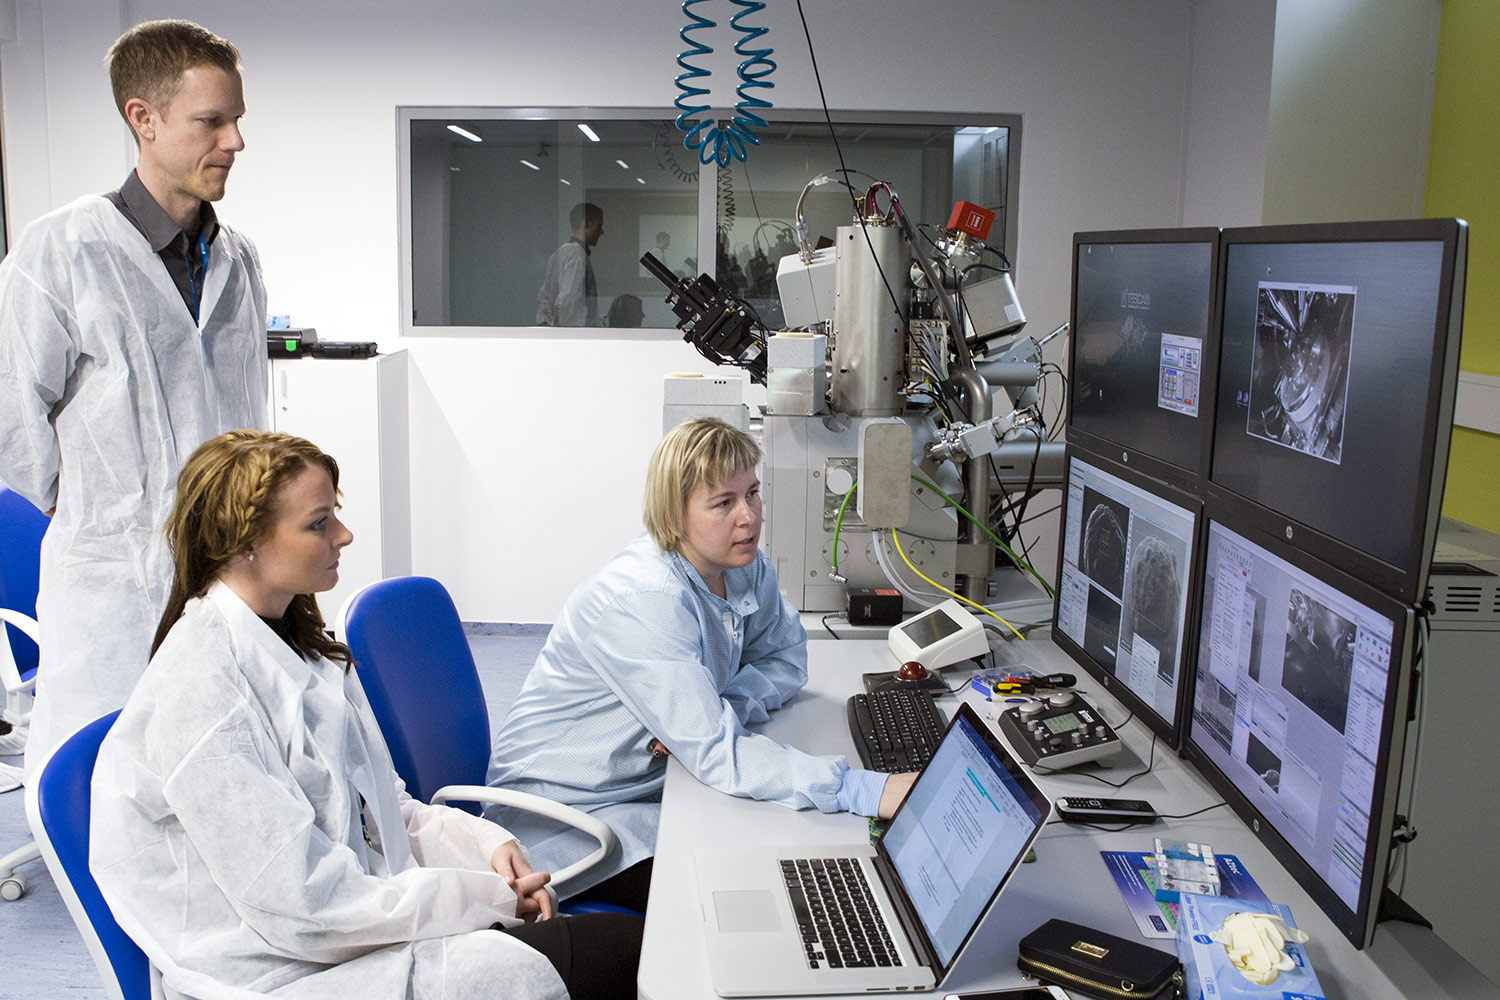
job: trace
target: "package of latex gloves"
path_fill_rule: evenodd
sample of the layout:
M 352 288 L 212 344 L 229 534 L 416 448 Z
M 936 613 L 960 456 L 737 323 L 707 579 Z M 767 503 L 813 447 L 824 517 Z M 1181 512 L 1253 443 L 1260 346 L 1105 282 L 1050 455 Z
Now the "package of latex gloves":
M 1323 1000 L 1324 996 L 1303 945 L 1308 936 L 1295 927 L 1289 908 L 1283 904 L 1185 893 L 1180 896 L 1176 942 L 1186 984 L 1186 1000 Z

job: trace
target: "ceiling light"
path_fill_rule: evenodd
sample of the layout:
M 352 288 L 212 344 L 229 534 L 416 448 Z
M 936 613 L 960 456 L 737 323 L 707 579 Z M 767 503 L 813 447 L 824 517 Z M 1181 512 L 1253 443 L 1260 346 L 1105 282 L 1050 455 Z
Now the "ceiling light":
M 523 158 L 519 162 L 523 165 L 535 171 L 539 171 L 540 167 L 528 160 Z
M 481 137 L 457 125 L 449 124 L 446 129 L 477 143 L 482 142 Z
M 585 123 L 578 123 L 577 128 L 593 142 L 599 142 L 601 138 Z
M 629 165 L 621 159 L 617 159 L 615 162 L 623 169 L 629 170 Z
M 643 185 L 646 183 L 643 178 L 637 177 L 636 179 L 638 183 Z
M 571 182 L 564 178 L 559 178 L 560 183 L 564 185 L 571 186 Z

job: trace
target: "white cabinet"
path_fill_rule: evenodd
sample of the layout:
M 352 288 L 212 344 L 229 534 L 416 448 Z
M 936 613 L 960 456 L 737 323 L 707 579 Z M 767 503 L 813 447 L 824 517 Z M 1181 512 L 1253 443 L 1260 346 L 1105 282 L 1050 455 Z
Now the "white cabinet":
M 378 580 L 411 573 L 411 524 L 407 352 L 401 351 L 368 359 L 272 359 L 270 366 L 270 410 L 273 430 L 307 438 L 336 460 L 340 469 L 341 519 L 355 535 L 341 557 L 339 586 L 317 598 L 325 619 L 331 626 L 344 600 L 361 587 Z

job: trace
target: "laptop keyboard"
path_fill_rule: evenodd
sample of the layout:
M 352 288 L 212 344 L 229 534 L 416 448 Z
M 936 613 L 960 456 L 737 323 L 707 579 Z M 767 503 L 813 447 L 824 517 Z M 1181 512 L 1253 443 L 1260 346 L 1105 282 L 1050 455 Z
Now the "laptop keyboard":
M 795 913 L 809 968 L 848 968 L 901 966 L 902 962 L 871 892 L 862 865 L 853 858 L 784 860 L 780 862 L 783 878 Z
M 947 723 L 929 693 L 918 689 L 884 688 L 872 693 L 862 693 L 851 696 L 846 704 L 848 724 L 863 766 L 869 770 L 890 773 L 920 770 L 929 762 L 942 738 Z

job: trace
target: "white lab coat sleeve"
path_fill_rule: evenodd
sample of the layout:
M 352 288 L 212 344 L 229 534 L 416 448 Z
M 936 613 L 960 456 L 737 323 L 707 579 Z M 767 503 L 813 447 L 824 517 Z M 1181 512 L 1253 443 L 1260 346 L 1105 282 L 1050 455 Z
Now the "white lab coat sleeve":
M 651 591 L 620 595 L 603 612 L 582 645 L 585 658 L 636 719 L 700 781 L 729 794 L 774 802 L 793 808 L 814 807 L 826 812 L 839 811 L 836 796 L 847 764 L 842 758 L 813 756 L 744 729 L 733 707 L 722 698 L 702 657 L 698 620 L 678 594 Z
M 580 244 L 573 243 L 565 246 L 560 252 L 560 265 L 554 317 L 557 326 L 583 326 L 587 324 L 586 281 L 587 253 Z
M 76 317 L 30 270 L 36 253 L 25 236 L 0 268 L 0 480 L 44 511 L 52 508 L 57 502 L 60 459 L 59 443 L 51 417 L 55 407 L 61 402 L 79 357 Z
M 497 823 L 450 806 L 425 804 L 411 797 L 398 777 L 398 800 L 410 840 L 413 856 L 422 867 L 457 868 L 485 872 L 492 871 L 489 860 L 496 848 L 516 838 Z
M 192 850 L 196 850 L 239 918 L 276 952 L 317 963 L 340 963 L 382 947 L 476 930 L 515 914 L 515 896 L 499 875 L 470 870 L 413 866 L 386 878 L 365 873 L 349 845 L 331 837 L 315 823 L 314 811 L 259 718 L 248 705 L 240 705 L 213 726 L 169 773 L 162 790 L 166 805 L 176 817 Z
M 746 620 L 746 633 L 741 665 L 724 689 L 723 696 L 734 708 L 741 722 L 747 725 L 767 721 L 770 712 L 777 710 L 807 684 L 807 635 L 799 619 L 777 592 L 773 575 L 767 574 L 770 592 L 756 594 L 761 603 L 760 609 Z

